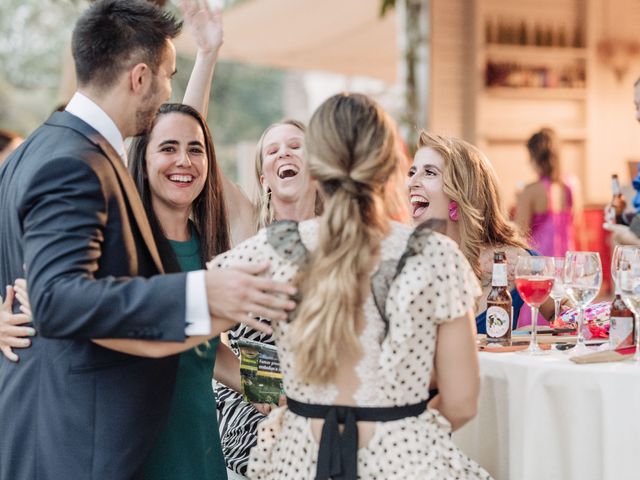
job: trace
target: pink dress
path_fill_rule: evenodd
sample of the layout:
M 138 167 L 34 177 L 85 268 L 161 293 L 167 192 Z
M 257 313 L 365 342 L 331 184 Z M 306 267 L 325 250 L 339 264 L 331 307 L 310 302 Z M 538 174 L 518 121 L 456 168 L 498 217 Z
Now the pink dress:
M 572 192 L 570 188 L 566 183 L 562 183 L 567 201 L 565 208 L 559 211 L 551 211 L 551 197 L 550 193 L 552 181 L 547 177 L 543 177 L 541 180 L 544 186 L 547 197 L 548 211 L 541 213 L 537 213 L 533 215 L 531 226 L 531 248 L 541 255 L 563 257 L 568 250 L 575 250 L 572 207 L 573 203 Z

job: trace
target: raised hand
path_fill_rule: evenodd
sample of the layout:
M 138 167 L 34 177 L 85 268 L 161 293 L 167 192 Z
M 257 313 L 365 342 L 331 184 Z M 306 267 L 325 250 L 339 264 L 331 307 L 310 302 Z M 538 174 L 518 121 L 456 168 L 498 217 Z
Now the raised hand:
M 7 286 L 6 293 L 6 297 L 0 308 L 0 350 L 5 357 L 11 361 L 16 362 L 20 359 L 17 354 L 13 352 L 12 348 L 26 348 L 30 346 L 31 342 L 29 338 L 23 338 L 34 336 L 36 332 L 33 328 L 20 325 L 31 322 L 31 316 L 27 301 L 27 313 L 16 314 L 12 313 L 12 305 L 16 292 L 12 286 Z M 25 311 L 21 306 L 21 311 Z
M 190 29 L 198 50 L 198 52 L 206 54 L 211 53 L 216 54 L 222 45 L 224 33 L 221 11 L 218 9 L 210 10 L 207 0 L 180 0 L 178 5 L 183 15 L 186 24 Z

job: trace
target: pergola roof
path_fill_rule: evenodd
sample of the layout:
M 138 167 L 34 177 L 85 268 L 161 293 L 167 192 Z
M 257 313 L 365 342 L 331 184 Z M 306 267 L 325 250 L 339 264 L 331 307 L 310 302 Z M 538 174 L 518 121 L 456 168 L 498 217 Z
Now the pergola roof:
M 397 56 L 395 14 L 391 11 L 381 18 L 379 14 L 380 0 L 249 0 L 224 12 L 225 40 L 220 59 L 289 69 L 308 70 L 321 70 L 351 75 L 367 75 L 393 84 L 396 80 Z M 189 35 L 182 35 L 175 44 L 181 53 L 194 54 L 195 48 Z

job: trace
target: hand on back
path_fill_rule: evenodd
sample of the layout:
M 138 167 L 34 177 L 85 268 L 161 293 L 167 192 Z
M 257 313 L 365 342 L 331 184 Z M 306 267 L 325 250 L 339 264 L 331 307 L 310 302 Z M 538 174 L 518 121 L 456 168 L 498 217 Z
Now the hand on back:
M 9 360 L 15 362 L 19 361 L 19 356 L 13 350 L 13 348 L 26 348 L 30 346 L 31 342 L 29 338 L 23 338 L 34 336 L 36 332 L 33 328 L 22 325 L 31 322 L 31 312 L 27 294 L 26 283 L 25 279 L 18 279 L 15 286 L 7 286 L 5 299 L 3 303 L 0 296 L 0 331 L 0 350 L 5 357 Z M 12 313 L 12 305 L 15 297 L 21 304 L 20 310 L 23 313 L 17 314 Z
M 228 269 L 212 268 L 206 272 L 206 286 L 210 312 L 212 317 L 219 320 L 227 320 L 230 329 L 237 323 L 243 323 L 266 333 L 272 333 L 270 328 L 253 317 L 263 317 L 275 321 L 286 320 L 289 311 L 295 309 L 295 303 L 290 299 L 296 293 L 296 289 L 290 285 L 259 276 L 269 268 L 267 263 L 254 265 L 238 266 Z

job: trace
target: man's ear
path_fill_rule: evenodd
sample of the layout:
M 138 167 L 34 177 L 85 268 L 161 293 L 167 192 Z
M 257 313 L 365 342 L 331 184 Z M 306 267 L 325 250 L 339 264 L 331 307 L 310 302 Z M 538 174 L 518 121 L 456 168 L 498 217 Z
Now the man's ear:
M 151 70 L 147 64 L 143 63 L 137 63 L 129 72 L 129 82 L 131 90 L 135 93 L 142 93 L 147 91 L 148 86 L 151 82 Z

